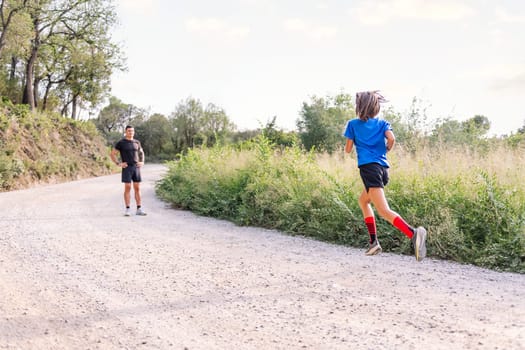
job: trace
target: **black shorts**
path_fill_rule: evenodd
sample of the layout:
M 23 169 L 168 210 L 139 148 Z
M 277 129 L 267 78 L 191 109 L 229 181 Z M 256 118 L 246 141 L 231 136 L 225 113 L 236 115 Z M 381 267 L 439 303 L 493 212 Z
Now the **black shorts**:
M 361 177 L 367 192 L 368 192 L 369 188 L 383 188 L 387 185 L 389 181 L 388 168 L 381 165 L 377 163 L 369 163 L 359 167 Z
M 141 182 L 141 177 L 140 168 L 135 165 L 128 165 L 128 167 L 122 169 L 122 182 L 125 183 L 137 182 Z

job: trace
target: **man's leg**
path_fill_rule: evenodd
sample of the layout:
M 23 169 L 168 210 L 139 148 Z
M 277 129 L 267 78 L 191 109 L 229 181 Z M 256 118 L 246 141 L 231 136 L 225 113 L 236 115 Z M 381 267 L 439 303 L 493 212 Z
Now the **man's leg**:
M 131 187 L 131 183 L 124 183 L 124 199 L 126 208 L 125 211 L 124 215 L 126 216 L 130 216 L 131 215 L 130 206 L 130 197 Z
M 126 207 L 129 208 L 130 206 L 130 197 L 131 187 L 131 183 L 124 183 L 124 199 Z
M 140 186 L 140 182 L 135 182 L 133 183 L 134 189 L 135 199 L 137 206 L 137 208 L 136 215 L 143 216 L 147 215 L 146 214 L 146 212 L 142 209 L 141 204 L 141 197 Z
M 137 207 L 140 207 L 141 205 L 141 199 L 140 186 L 140 182 L 133 182 L 134 194 Z

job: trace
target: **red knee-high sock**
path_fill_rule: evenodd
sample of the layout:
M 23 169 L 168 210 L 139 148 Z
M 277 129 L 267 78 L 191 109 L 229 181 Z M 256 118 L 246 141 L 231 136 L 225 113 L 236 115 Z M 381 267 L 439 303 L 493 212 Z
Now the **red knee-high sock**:
M 394 219 L 393 224 L 394 226 L 401 231 L 410 239 L 412 238 L 414 233 L 414 229 L 404 221 L 404 219 L 399 216 L 398 216 Z
M 366 217 L 364 220 L 368 230 L 370 239 L 370 243 L 374 242 L 376 239 L 376 226 L 375 219 L 372 215 L 371 217 Z

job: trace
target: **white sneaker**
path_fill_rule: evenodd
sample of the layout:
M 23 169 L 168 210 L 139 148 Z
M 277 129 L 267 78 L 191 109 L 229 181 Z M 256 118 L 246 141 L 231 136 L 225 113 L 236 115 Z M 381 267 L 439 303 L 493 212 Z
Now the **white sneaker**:
M 374 255 L 378 254 L 382 252 L 382 249 L 377 239 L 370 244 L 369 243 L 369 247 L 365 253 L 365 255 Z
M 125 216 L 131 216 L 131 210 L 130 208 L 126 208 L 124 215 Z
M 146 216 L 147 214 L 142 208 L 138 208 L 136 212 L 136 215 L 139 216 Z
M 427 233 L 426 229 L 420 226 L 415 231 L 415 233 L 412 239 L 414 246 L 416 260 L 419 261 L 423 260 L 426 256 L 426 241 Z

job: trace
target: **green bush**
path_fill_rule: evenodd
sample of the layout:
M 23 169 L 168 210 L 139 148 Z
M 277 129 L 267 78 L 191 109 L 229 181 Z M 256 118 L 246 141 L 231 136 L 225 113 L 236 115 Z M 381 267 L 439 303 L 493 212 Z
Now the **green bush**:
M 331 169 L 323 169 L 316 154 L 303 152 L 297 148 L 275 149 L 262 138 L 236 149 L 224 146 L 207 149 L 191 150 L 178 161 L 169 163 L 168 175 L 157 184 L 157 194 L 179 208 L 188 209 L 200 214 L 231 220 L 242 225 L 251 225 L 278 229 L 291 234 L 299 234 L 326 241 L 361 247 L 366 247 L 368 236 L 357 201 L 362 187 L 357 171 L 349 175 L 342 162 Z M 525 192 L 520 182 L 505 184 L 498 182 L 496 176 L 480 169 L 458 174 L 428 170 L 423 162 L 419 162 L 419 170 L 399 171 L 392 175 L 386 194 L 392 209 L 398 212 L 411 224 L 425 226 L 429 229 L 428 251 L 430 256 L 507 271 L 525 272 Z M 377 219 L 379 233 L 384 250 L 412 255 L 410 241 L 385 220 Z
M 25 168 L 23 162 L 16 158 L 14 158 L 10 155 L 4 154 L 0 154 L 0 189 L 7 189 L 10 187 L 12 180 L 22 173 L 24 172 Z

